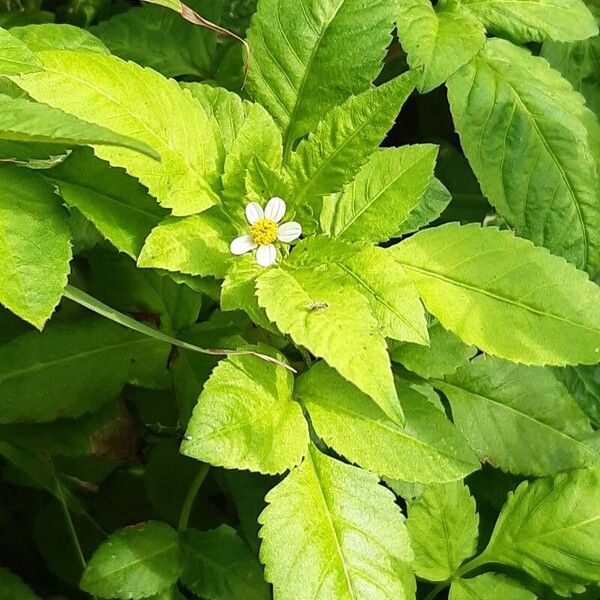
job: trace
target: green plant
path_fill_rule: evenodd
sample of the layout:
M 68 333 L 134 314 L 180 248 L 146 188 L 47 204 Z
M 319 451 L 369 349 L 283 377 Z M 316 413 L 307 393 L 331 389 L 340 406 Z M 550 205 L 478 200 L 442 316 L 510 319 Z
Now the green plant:
M 12 547 L 1 543 L 0 598 L 31 598 L 61 594 L 69 597 L 240 600 L 260 599 L 432 599 L 448 591 L 451 600 L 549 598 L 585 593 L 585 598 L 600 598 L 600 369 L 600 234 L 597 7 L 575 0 L 484 0 L 271 0 L 180 3 L 160 0 L 157 6 L 88 5 L 82 22 L 80 6 L 8 6 L 0 33 L 0 375 L 0 454 L 5 459 L 0 491 L 0 528 L 5 539 L 23 538 Z M 41 13 L 85 25 L 39 23 Z

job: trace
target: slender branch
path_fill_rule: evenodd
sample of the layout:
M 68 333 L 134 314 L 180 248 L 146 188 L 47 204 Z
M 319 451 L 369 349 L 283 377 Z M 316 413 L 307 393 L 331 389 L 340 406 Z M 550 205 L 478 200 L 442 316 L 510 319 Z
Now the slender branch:
M 80 562 L 83 569 L 85 569 L 87 564 L 71 517 L 66 501 L 62 485 L 56 476 L 55 479 L 60 498 L 59 501 L 61 505 L 69 534 L 71 538 Z
M 181 510 L 178 526 L 178 531 L 185 531 L 187 528 L 192 509 L 197 495 L 210 469 L 210 464 L 202 464 L 191 484 L 185 499 Z

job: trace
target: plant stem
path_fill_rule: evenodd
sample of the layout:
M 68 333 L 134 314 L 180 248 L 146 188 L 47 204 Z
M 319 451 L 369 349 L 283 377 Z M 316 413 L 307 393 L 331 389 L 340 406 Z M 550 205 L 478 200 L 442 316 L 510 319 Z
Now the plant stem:
M 58 480 L 56 480 L 58 490 L 60 494 L 60 502 L 69 534 L 71 538 L 82 567 L 85 569 L 87 564 L 81 548 L 77 534 L 68 508 L 66 503 L 62 486 Z
M 450 581 L 445 581 L 438 584 L 425 598 L 425 600 L 432 600 L 446 587 L 450 584 Z
M 196 497 L 210 469 L 210 464 L 202 464 L 198 472 L 192 482 L 183 504 L 180 515 L 178 526 L 178 531 L 185 531 L 187 528 L 192 508 Z

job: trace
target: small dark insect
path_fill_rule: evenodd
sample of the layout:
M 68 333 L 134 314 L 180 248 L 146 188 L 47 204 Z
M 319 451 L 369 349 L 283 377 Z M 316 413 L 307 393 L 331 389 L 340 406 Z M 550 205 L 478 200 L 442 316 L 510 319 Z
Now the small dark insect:
M 323 310 L 329 308 L 329 304 L 326 302 L 312 302 L 307 305 L 308 309 L 312 311 Z

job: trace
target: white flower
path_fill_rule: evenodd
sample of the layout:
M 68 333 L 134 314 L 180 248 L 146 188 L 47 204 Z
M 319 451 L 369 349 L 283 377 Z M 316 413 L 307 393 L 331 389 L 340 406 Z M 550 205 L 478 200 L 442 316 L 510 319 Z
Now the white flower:
M 257 248 L 256 255 L 256 262 L 262 267 L 269 267 L 276 261 L 276 248 L 274 244 L 277 240 L 284 243 L 289 243 L 299 238 L 302 232 L 302 228 L 300 224 L 294 221 L 287 222 L 279 225 L 286 212 L 286 204 L 280 197 L 273 197 L 268 202 L 264 210 L 260 205 L 254 202 L 250 203 L 246 206 L 245 212 L 249 225 L 248 234 L 235 238 L 230 245 L 231 254 L 240 255 L 249 252 Z

